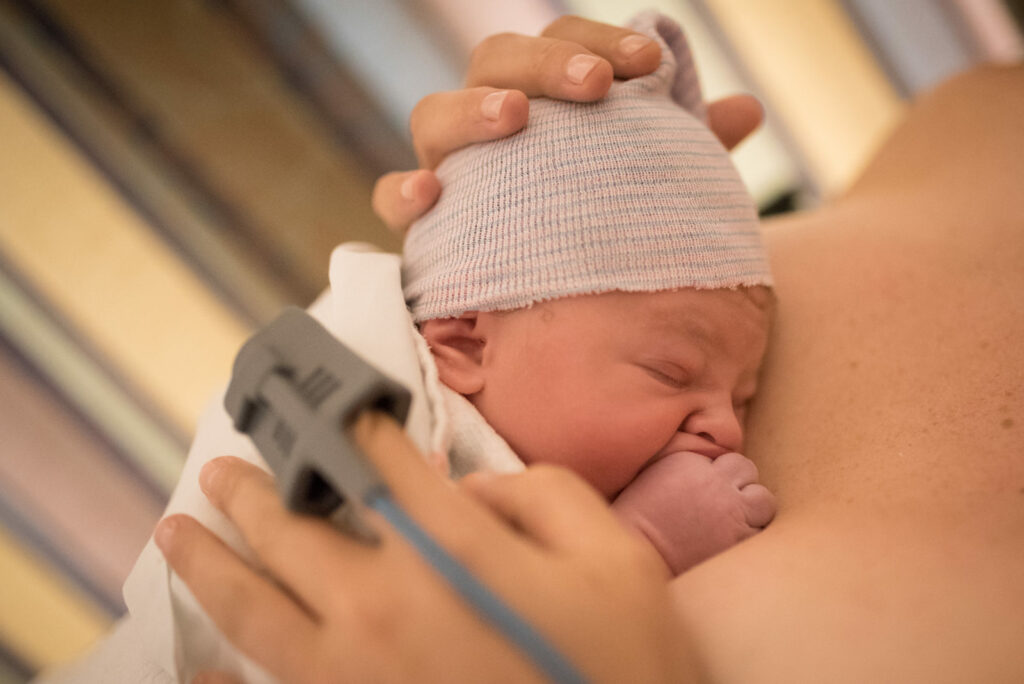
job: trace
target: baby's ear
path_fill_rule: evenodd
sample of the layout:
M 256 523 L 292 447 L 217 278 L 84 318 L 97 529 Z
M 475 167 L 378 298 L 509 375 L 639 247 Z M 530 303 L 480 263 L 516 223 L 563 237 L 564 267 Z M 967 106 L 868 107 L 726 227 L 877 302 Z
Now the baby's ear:
M 484 377 L 482 363 L 485 340 L 479 328 L 477 312 L 469 312 L 457 318 L 427 320 L 420 324 L 420 331 L 428 343 L 438 368 L 440 380 L 451 389 L 466 396 L 478 393 L 484 386 Z

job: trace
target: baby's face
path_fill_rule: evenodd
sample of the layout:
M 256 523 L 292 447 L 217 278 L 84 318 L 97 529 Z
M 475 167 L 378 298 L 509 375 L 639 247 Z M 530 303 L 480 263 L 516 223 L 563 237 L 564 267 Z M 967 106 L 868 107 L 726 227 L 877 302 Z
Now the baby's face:
M 763 287 L 746 290 L 685 290 L 654 293 L 609 293 L 560 299 L 510 313 L 480 313 L 480 323 L 486 334 L 481 371 L 485 380 L 482 391 L 469 397 L 485 418 L 525 462 L 559 463 L 579 473 L 607 497 L 615 496 L 646 465 L 666 453 L 687 450 L 713 456 L 742 449 L 745 407 L 756 391 L 757 375 L 767 344 L 769 295 Z

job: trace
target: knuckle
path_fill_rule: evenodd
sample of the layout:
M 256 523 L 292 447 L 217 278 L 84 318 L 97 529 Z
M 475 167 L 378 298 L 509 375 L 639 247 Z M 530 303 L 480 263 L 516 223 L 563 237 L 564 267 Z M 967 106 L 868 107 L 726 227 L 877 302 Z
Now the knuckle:
M 559 17 L 547 25 L 541 33 L 541 35 L 547 37 L 560 35 L 564 33 L 566 29 L 578 23 L 581 19 L 575 15 L 567 14 Z
M 374 183 L 371 193 L 371 203 L 375 211 L 376 211 L 381 200 L 381 195 L 385 190 L 386 185 L 391 182 L 392 178 L 388 178 L 393 175 L 389 173 L 377 178 Z
M 414 139 L 413 146 L 415 155 L 421 168 L 433 169 L 436 165 L 435 152 L 435 145 L 425 143 L 421 140 Z
M 446 130 L 445 122 L 449 117 L 440 116 L 442 112 L 450 113 L 457 110 L 462 104 L 463 91 L 445 92 L 431 93 L 420 99 L 413 108 L 409 118 L 409 129 L 413 142 L 414 150 L 422 166 L 426 166 L 423 161 L 432 154 L 440 135 Z
M 552 39 L 543 43 L 540 47 L 537 54 L 537 59 L 539 64 L 551 67 L 556 65 L 560 66 L 562 62 L 567 61 L 572 54 L 576 54 L 578 50 L 574 48 L 573 44 L 557 39 Z
M 490 35 L 485 38 L 472 49 L 469 60 L 470 71 L 473 71 L 498 50 L 502 44 L 507 42 L 517 35 L 508 31 Z
M 389 172 L 377 178 L 372 189 L 371 200 L 374 210 L 380 214 L 381 210 L 385 208 L 385 201 L 389 192 L 389 189 L 398 183 L 401 172 Z
M 437 97 L 437 93 L 431 93 L 418 100 L 414 106 L 410 114 L 410 127 L 415 129 L 415 126 L 422 122 L 425 113 L 430 107 L 433 101 Z
M 388 191 L 392 181 L 385 176 L 376 180 L 371 195 L 371 207 L 375 214 L 390 226 L 394 223 L 394 218 L 391 214 L 389 202 Z
M 415 140 L 422 124 L 424 100 L 420 99 L 415 105 L 409 115 L 408 126 L 410 132 Z
M 413 108 L 409 117 L 409 128 L 415 143 L 421 137 L 424 129 L 424 125 L 429 119 L 429 113 L 437 96 L 435 92 L 420 99 Z

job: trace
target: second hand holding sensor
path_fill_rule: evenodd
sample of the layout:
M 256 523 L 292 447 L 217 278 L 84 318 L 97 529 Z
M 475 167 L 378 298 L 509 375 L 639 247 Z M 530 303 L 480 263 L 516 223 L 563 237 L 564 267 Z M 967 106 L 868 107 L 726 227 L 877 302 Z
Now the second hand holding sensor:
M 298 513 L 328 517 L 345 533 L 367 544 L 380 544 L 380 538 L 361 513 L 364 506 L 377 511 L 444 577 L 450 586 L 480 614 L 529 657 L 552 681 L 582 684 L 586 680 L 550 643 L 453 557 L 395 503 L 385 482 L 348 437 L 347 430 L 364 410 L 382 411 L 404 425 L 412 399 L 407 389 L 384 375 L 342 344 L 307 313 L 290 306 L 277 318 L 250 338 L 238 353 L 224 403 L 236 429 L 248 435 L 276 476 L 277 486 L 287 507 Z

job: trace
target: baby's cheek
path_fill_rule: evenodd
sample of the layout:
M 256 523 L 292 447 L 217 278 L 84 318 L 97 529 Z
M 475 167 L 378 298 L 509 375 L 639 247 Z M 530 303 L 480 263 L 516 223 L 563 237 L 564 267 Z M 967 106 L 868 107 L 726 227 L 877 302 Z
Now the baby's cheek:
M 613 463 L 608 470 L 615 472 L 616 493 L 632 481 L 640 471 L 644 469 L 676 433 L 679 428 L 679 422 L 675 408 L 662 406 L 657 402 L 639 402 L 633 407 L 623 410 L 620 420 L 615 423 L 616 434 L 607 436 L 605 441 L 610 452 L 615 454 Z
M 589 433 L 570 448 L 571 457 L 566 465 L 575 471 L 608 498 L 612 497 L 620 491 L 648 464 L 650 460 L 668 440 L 668 436 L 662 437 L 663 429 L 657 429 L 650 426 L 640 426 L 627 422 L 612 425 L 606 422 Z
M 632 453 L 622 453 L 626 446 L 608 440 L 609 435 L 593 424 L 573 421 L 561 424 L 557 434 L 549 434 L 545 440 L 539 432 L 535 432 L 526 440 L 520 440 L 517 452 L 527 464 L 545 463 L 562 466 L 574 472 L 605 496 L 610 497 L 619 491 L 631 479 L 639 467 L 632 463 L 637 459 Z

